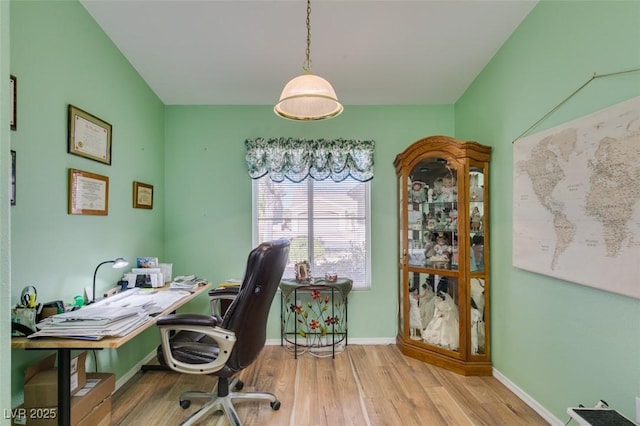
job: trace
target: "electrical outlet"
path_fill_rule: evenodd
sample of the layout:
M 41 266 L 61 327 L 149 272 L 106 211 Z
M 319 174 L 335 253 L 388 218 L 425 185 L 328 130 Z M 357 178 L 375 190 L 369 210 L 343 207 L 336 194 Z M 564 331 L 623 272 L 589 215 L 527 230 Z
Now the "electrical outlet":
M 640 396 L 636 396 L 635 399 L 636 405 L 635 403 L 636 409 L 636 417 L 635 421 L 639 424 L 640 424 Z

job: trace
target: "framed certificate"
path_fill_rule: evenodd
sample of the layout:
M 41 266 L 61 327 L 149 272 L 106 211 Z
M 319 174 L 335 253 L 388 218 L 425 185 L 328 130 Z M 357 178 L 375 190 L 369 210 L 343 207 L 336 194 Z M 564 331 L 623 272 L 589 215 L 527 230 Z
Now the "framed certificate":
M 153 186 L 151 185 L 135 181 L 133 183 L 133 208 L 152 209 L 153 207 Z
M 68 214 L 81 215 L 108 215 L 109 177 L 74 169 L 69 169 L 68 208 Z
M 11 149 L 11 166 L 10 199 L 10 205 L 16 205 L 16 163 L 17 165 L 16 156 L 16 151 Z
M 68 152 L 77 155 L 100 162 L 111 165 L 112 129 L 112 125 L 72 105 L 69 105 L 68 114 L 69 121 L 68 126 Z
M 16 132 L 17 128 L 17 80 L 15 76 L 10 75 L 10 108 L 9 112 L 10 118 L 10 129 Z

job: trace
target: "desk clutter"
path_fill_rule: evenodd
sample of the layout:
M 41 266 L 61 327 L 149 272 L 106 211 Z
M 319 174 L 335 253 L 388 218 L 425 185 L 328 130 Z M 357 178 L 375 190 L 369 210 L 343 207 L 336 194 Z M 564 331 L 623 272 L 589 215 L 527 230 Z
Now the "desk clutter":
M 111 395 L 115 389 L 115 378 L 113 373 L 87 373 L 85 368 L 86 352 L 82 353 L 71 360 L 71 426 L 106 426 L 111 424 Z M 55 366 L 56 355 L 54 354 L 27 368 L 25 372 L 24 395 L 24 403 L 17 408 L 12 410 L 12 425 L 43 426 L 58 425 L 58 372 Z
M 62 313 L 47 318 L 37 324 L 38 331 L 28 336 L 29 338 L 46 337 L 57 337 L 90 340 L 97 340 L 107 337 L 121 337 L 152 320 L 153 316 L 163 311 L 181 299 L 189 296 L 191 292 L 178 289 L 170 289 L 162 291 L 134 288 L 101 300 L 77 310 Z

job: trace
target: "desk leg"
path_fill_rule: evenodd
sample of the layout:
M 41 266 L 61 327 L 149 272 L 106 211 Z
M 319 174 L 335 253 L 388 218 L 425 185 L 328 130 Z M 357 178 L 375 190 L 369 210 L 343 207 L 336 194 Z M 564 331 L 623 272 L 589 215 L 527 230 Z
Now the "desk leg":
M 58 426 L 70 426 L 71 422 L 71 397 L 70 393 L 71 349 L 67 348 L 58 349 Z

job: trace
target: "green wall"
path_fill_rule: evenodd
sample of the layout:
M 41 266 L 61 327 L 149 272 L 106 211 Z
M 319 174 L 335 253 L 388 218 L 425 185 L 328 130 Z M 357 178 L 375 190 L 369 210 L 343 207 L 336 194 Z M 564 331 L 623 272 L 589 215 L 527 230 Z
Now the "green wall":
M 352 338 L 394 338 L 396 334 L 397 294 L 397 222 L 396 179 L 393 161 L 396 155 L 413 142 L 428 135 L 453 133 L 453 106 L 381 107 L 349 106 L 339 118 L 324 122 L 302 123 L 287 121 L 275 116 L 271 106 L 171 106 L 166 108 L 166 256 L 179 266 L 177 273 L 193 273 L 208 278 L 215 283 L 231 278 L 241 278 L 252 241 L 251 181 L 246 170 L 244 141 L 248 138 L 259 137 L 349 138 L 376 140 L 375 175 L 371 185 L 371 210 L 372 290 L 355 292 L 349 299 L 349 333 Z M 279 338 L 279 302 L 273 305 L 267 338 Z
M 36 285 L 40 301 L 61 300 L 70 301 L 92 283 L 94 268 L 102 261 L 122 256 L 132 260 L 143 255 L 164 256 L 164 183 L 163 122 L 164 106 L 78 2 L 12 1 L 10 5 L 10 72 L 18 78 L 18 130 L 10 132 L 11 146 L 17 153 L 17 205 L 11 208 L 11 302 L 16 304 L 23 286 Z M 112 166 L 67 153 L 67 104 L 72 104 L 101 118 L 113 125 Z M 109 176 L 109 216 L 79 216 L 67 214 L 67 173 L 69 167 Z M 116 351 L 97 351 L 99 369 L 105 371 L 114 371 L 120 376 L 129 370 L 157 344 L 157 332 L 151 329 L 146 335 Z M 11 387 L 12 407 L 21 402 L 24 367 L 45 355 L 41 352 L 12 350 Z M 153 210 L 132 209 L 132 183 L 134 179 L 154 185 L 156 206 Z M 112 286 L 122 273 L 105 265 L 98 274 L 97 290 L 102 291 Z
M 596 73 L 601 74 L 640 67 L 640 2 L 550 2 L 544 1 L 533 10 L 455 106 L 456 137 L 471 138 L 494 147 L 491 172 L 492 358 L 495 368 L 561 420 L 567 418 L 566 407 L 581 404 L 591 406 L 601 398 L 635 420 L 634 397 L 640 394 L 640 301 L 521 270 L 511 267 L 512 231 L 512 141 Z M 640 94 L 640 73 L 595 80 L 529 134 L 584 115 Z
M 11 387 L 5 385 L 11 381 L 11 366 L 10 333 L 10 307 L 11 303 L 10 290 L 10 220 L 8 186 L 5 179 L 0 178 L 0 357 L 3 361 L 3 365 L 0 370 L 0 407 L 11 408 Z M 10 48 L 9 37 L 10 20 L 9 13 L 9 2 L 0 2 L 0 75 L 4 76 L 0 81 L 0 99 L 8 99 L 9 87 L 8 78 L 3 78 L 10 74 L 9 55 Z M 10 154 L 9 106 L 7 102 L 0 102 L 0 176 L 9 176 L 10 164 Z M 0 419 L 0 424 L 8 424 L 9 420 Z

